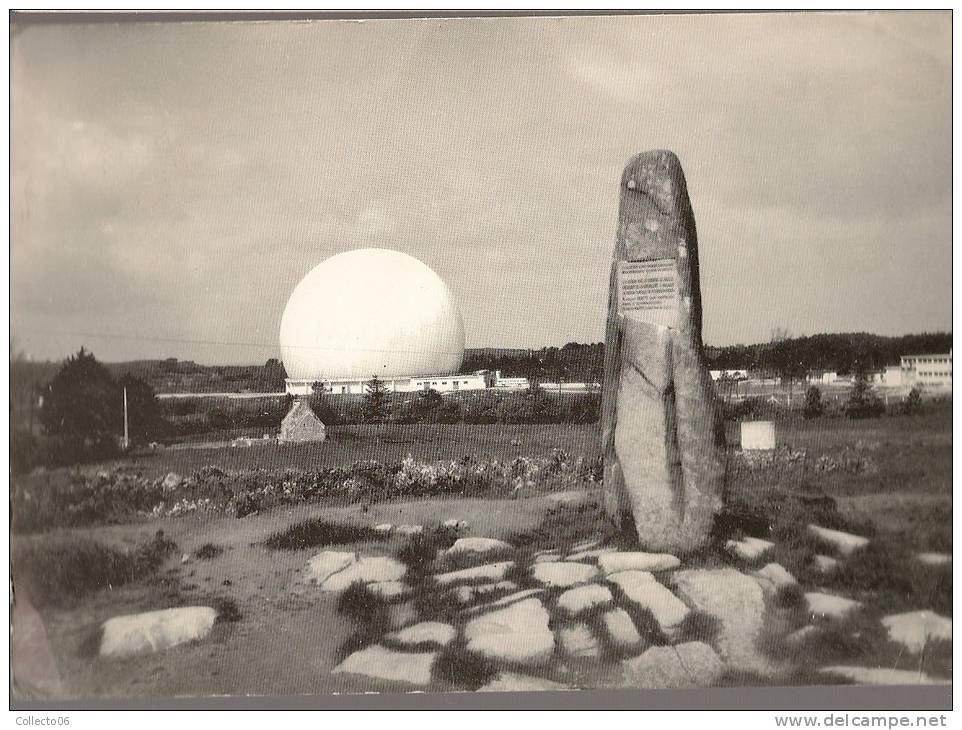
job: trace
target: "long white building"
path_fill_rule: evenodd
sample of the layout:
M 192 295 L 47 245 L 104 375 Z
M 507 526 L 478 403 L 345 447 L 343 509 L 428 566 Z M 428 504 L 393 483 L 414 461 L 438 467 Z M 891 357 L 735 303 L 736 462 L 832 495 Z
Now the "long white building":
M 471 374 L 459 374 L 416 376 L 386 377 L 381 379 L 389 392 L 412 392 L 434 390 L 441 393 L 446 392 L 481 390 L 491 387 L 495 388 L 500 372 L 479 371 Z M 372 378 L 341 378 L 317 380 L 311 379 L 286 379 L 286 393 L 296 396 L 308 396 L 315 393 L 315 384 L 323 392 L 337 395 L 344 394 L 363 394 L 367 392 L 367 385 Z

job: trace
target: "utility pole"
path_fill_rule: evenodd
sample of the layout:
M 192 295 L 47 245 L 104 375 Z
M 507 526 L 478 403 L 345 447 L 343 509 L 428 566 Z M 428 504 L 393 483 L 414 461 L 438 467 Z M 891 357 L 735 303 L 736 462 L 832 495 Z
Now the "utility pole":
M 126 386 L 123 390 L 124 404 L 124 426 L 123 449 L 126 451 L 129 447 L 129 438 L 128 415 L 127 392 Z

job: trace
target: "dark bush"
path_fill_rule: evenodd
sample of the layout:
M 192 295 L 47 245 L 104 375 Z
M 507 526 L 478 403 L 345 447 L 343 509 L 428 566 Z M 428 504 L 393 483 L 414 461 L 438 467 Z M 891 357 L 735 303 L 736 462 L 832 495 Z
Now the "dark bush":
M 358 542 L 379 541 L 386 539 L 385 535 L 375 531 L 371 527 L 327 522 L 322 519 L 311 519 L 294 525 L 285 530 L 274 533 L 265 541 L 265 545 L 272 549 L 295 550 L 331 545 L 349 544 Z
M 806 393 L 803 414 L 805 418 L 810 419 L 820 417 L 823 413 L 823 406 L 821 398 L 821 391 L 815 386 L 811 386 Z

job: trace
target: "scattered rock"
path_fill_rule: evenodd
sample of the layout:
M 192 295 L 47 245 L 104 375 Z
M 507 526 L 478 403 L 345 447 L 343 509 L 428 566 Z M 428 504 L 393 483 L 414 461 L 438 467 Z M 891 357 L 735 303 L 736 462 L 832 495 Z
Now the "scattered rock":
M 774 547 L 774 543 L 754 537 L 745 537 L 740 540 L 730 540 L 726 542 L 726 550 L 745 561 L 752 561 L 758 559 L 766 552 Z
M 935 678 L 918 671 L 837 665 L 824 667 L 818 670 L 823 673 L 843 676 L 858 684 L 879 685 L 942 685 L 951 684 L 951 679 Z
M 598 564 L 606 575 L 618 572 L 632 570 L 650 572 L 656 572 L 676 569 L 680 564 L 680 560 L 673 555 L 662 553 L 632 552 L 618 552 L 599 557 Z
M 437 653 L 413 653 L 393 651 L 374 644 L 349 656 L 331 672 L 335 674 L 340 673 L 358 674 L 374 678 L 423 686 L 431 682 L 431 667 Z
M 787 635 L 785 638 L 786 643 L 792 646 L 797 646 L 819 631 L 817 627 L 810 625 L 801 628 Z
M 555 504 L 562 504 L 568 506 L 577 506 L 588 502 L 592 496 L 588 491 L 582 490 L 567 490 L 569 491 L 558 492 L 546 495 L 544 499 L 548 502 Z
M 688 607 L 668 589 L 656 580 L 651 573 L 640 571 L 623 571 L 608 576 L 608 580 L 619 586 L 627 598 L 642 608 L 649 610 L 663 632 L 670 633 L 685 619 L 689 612 Z
M 539 665 L 549 661 L 554 649 L 554 636 L 549 627 L 550 616 L 537 598 L 530 598 L 499 610 L 484 614 L 469 621 L 464 630 L 468 650 L 476 652 L 487 658 L 529 665 Z
M 368 589 L 381 598 L 386 599 L 393 599 L 407 594 L 410 589 L 406 584 L 400 581 L 385 581 L 383 582 L 373 582 L 367 584 Z
M 389 523 L 382 523 L 380 524 L 374 525 L 373 530 L 380 534 L 386 534 L 390 533 L 393 529 L 393 525 Z
M 810 613 L 817 617 L 830 618 L 841 618 L 861 606 L 860 602 L 832 594 L 817 592 L 810 592 L 805 594 Z
M 447 585 L 460 582 L 477 581 L 502 581 L 507 573 L 515 564 L 511 561 L 504 561 L 435 575 L 434 579 L 438 584 Z
M 181 559 L 181 564 L 185 564 L 189 563 L 190 557 L 188 553 L 183 553 Z
M 756 644 L 764 624 L 765 604 L 762 589 L 753 578 L 731 568 L 706 570 L 688 570 L 675 573 L 676 590 L 695 608 L 713 616 L 720 621 L 720 629 L 715 644 L 726 663 L 733 669 L 768 674 L 773 670 L 770 662 L 758 649 Z
M 367 583 L 397 582 L 406 574 L 406 566 L 395 558 L 378 556 L 379 557 L 361 557 L 343 569 L 333 574 L 320 585 L 322 591 L 338 591 L 346 589 L 355 582 Z
M 555 691 L 571 689 L 565 685 L 542 678 L 508 672 L 501 672 L 497 677 L 486 685 L 476 691 L 481 692 L 507 692 L 530 691 Z
M 408 525 L 406 524 L 398 526 L 395 530 L 396 533 L 400 535 L 408 536 L 423 533 L 423 525 Z
M 570 552 L 575 553 L 589 550 L 600 547 L 602 540 L 600 539 L 593 539 L 580 542 L 571 547 Z
M 919 553 L 916 557 L 918 561 L 926 565 L 935 566 L 945 565 L 952 562 L 952 557 L 950 554 L 934 552 L 926 552 L 924 553 Z
M 455 542 L 446 552 L 447 555 L 455 555 L 465 553 L 469 553 L 485 554 L 490 552 L 503 551 L 509 551 L 513 550 L 511 545 L 503 541 L 495 539 L 482 537 L 468 537 L 457 539 Z
M 815 537 L 824 542 L 832 545 L 844 555 L 849 555 L 855 551 L 868 545 L 870 541 L 868 538 L 840 531 L 822 527 L 810 523 L 809 530 Z
M 321 584 L 331 576 L 357 561 L 357 554 L 353 552 L 346 552 L 324 551 L 314 556 L 308 562 L 305 580 Z
M 501 581 L 496 583 L 476 586 L 461 586 L 455 589 L 454 593 L 460 603 L 465 604 L 495 592 L 506 591 L 516 591 L 518 587 L 516 583 L 509 581 Z
M 582 583 L 588 582 L 599 574 L 598 568 L 592 565 L 578 563 L 558 562 L 545 562 L 532 565 L 532 574 L 533 579 L 544 585 L 556 587 L 567 587 Z
M 462 530 L 467 529 L 468 525 L 466 521 L 459 520 L 455 518 L 446 519 L 442 524 L 443 527 L 454 529 L 459 531 Z
M 516 592 L 505 596 L 497 600 L 487 604 L 482 604 L 469 610 L 467 614 L 472 614 L 516 603 L 521 600 L 542 593 L 544 589 L 532 588 Z
M 434 644 L 443 647 L 453 641 L 457 634 L 457 630 L 451 625 L 436 621 L 425 621 L 413 625 L 388 635 L 387 638 L 404 645 Z
M 547 553 L 543 554 L 536 554 L 532 562 L 533 564 L 548 563 L 558 562 L 562 559 L 558 553 Z
M 567 656 L 575 658 L 597 658 L 600 654 L 600 647 L 597 640 L 587 625 L 582 623 L 572 627 L 563 627 L 558 632 L 558 638 L 563 651 Z
M 558 598 L 557 607 L 569 614 L 575 615 L 599 605 L 603 605 L 612 601 L 612 595 L 609 589 L 603 586 L 595 584 L 591 584 L 570 589 L 565 592 Z
M 839 561 L 836 559 L 829 556 L 821 555 L 816 555 L 814 558 L 817 568 L 823 573 L 828 573 L 834 570 L 838 567 Z
M 595 559 L 600 556 L 619 552 L 616 548 L 607 547 L 609 548 L 600 548 L 582 551 L 570 554 L 563 559 L 566 561 L 583 561 Z
M 208 635 L 216 620 L 218 614 L 214 608 L 203 606 L 190 606 L 115 617 L 103 622 L 100 655 L 104 657 L 119 658 L 163 650 L 186 642 L 203 639 Z
M 884 617 L 881 621 L 888 631 L 889 638 L 893 641 L 901 644 L 914 653 L 920 654 L 930 641 L 952 641 L 952 619 L 940 616 L 929 610 L 920 610 Z
M 628 613 L 620 608 L 616 608 L 602 615 L 602 621 L 609 638 L 614 645 L 621 649 L 633 649 L 639 647 L 642 642 L 642 638 Z
M 758 571 L 751 574 L 757 581 L 766 595 L 774 595 L 780 587 L 798 584 L 797 581 L 782 565 L 775 563 L 769 563 Z
M 171 491 L 179 487 L 185 479 L 175 472 L 169 472 L 165 477 L 162 483 L 162 486 L 165 491 Z
M 699 642 L 690 642 L 679 645 L 652 647 L 639 656 L 622 662 L 626 683 L 633 687 L 649 689 L 662 689 L 710 686 L 719 679 L 725 668 L 724 663 L 709 645 Z

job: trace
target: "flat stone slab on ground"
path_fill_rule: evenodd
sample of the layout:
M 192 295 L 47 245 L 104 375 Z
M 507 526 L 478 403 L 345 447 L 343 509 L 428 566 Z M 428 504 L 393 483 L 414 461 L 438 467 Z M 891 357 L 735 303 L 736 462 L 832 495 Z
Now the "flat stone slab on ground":
M 564 560 L 573 562 L 580 561 L 586 561 L 596 559 L 600 556 L 618 552 L 617 548 L 609 547 L 578 551 L 570 554 L 565 557 Z
M 334 573 L 319 585 L 322 591 L 342 591 L 357 582 L 368 584 L 372 583 L 393 582 L 400 581 L 407 572 L 406 565 L 392 557 L 377 556 L 375 557 L 361 557 L 343 569 Z
M 807 625 L 787 635 L 785 638 L 786 643 L 792 646 L 797 646 L 812 636 L 819 632 L 818 628 L 812 625 Z
M 951 679 L 932 677 L 919 671 L 837 665 L 820 668 L 821 673 L 843 676 L 858 684 L 877 685 L 942 685 L 951 684 Z
M 469 621 L 464 628 L 467 649 L 490 659 L 528 665 L 540 665 L 548 662 L 554 650 L 554 636 L 549 626 L 550 615 L 537 598 L 529 598 L 502 609 L 483 614 Z
M 423 525 L 413 525 L 405 524 L 397 527 L 395 529 L 396 534 L 408 536 L 419 534 L 423 532 Z
M 749 561 L 755 560 L 759 558 L 766 552 L 775 546 L 772 542 L 753 537 L 745 537 L 740 540 L 730 540 L 726 542 L 726 550 L 731 553 L 744 560 Z
M 946 565 L 952 562 L 952 556 L 946 553 L 930 552 L 925 552 L 915 555 L 918 561 L 925 565 L 934 566 Z
M 455 555 L 465 553 L 472 553 L 483 554 L 496 551 L 510 551 L 514 548 L 509 544 L 503 541 L 491 538 L 479 537 L 466 537 L 457 539 L 454 543 L 445 553 L 447 555 Z
M 544 589 L 538 588 L 529 588 L 509 594 L 489 603 L 483 603 L 468 609 L 466 613 L 470 615 L 513 604 L 519 601 L 542 593 Z
M 642 638 L 630 616 L 624 609 L 616 608 L 603 614 L 602 623 L 611 642 L 620 649 L 638 649 L 642 643 Z
M 815 616 L 827 618 L 842 618 L 862 605 L 860 602 L 840 596 L 819 592 L 807 592 L 805 596 L 808 606 L 809 612 Z
M 214 608 L 203 606 L 190 606 L 115 617 L 104 622 L 99 652 L 102 657 L 119 658 L 163 650 L 184 643 L 205 638 L 211 630 L 218 615 Z
M 676 556 L 664 553 L 634 552 L 618 552 L 599 557 L 598 565 L 607 576 L 617 572 L 633 570 L 648 572 L 656 572 L 675 569 L 680 566 L 681 562 Z
M 571 627 L 562 627 L 558 632 L 558 639 L 563 651 L 567 656 L 575 658 L 597 658 L 600 654 L 600 647 L 598 641 L 587 624 L 582 623 Z
M 385 599 L 393 599 L 407 594 L 411 590 L 403 581 L 385 581 L 383 582 L 374 582 L 366 584 L 368 589 L 376 595 Z
M 357 561 L 358 557 L 356 553 L 352 552 L 323 551 L 312 557 L 308 562 L 305 580 L 320 584 L 332 575 L 342 570 Z
M 454 592 L 459 602 L 465 604 L 486 596 L 492 593 L 503 591 L 516 591 L 518 587 L 516 583 L 509 581 L 500 581 L 498 582 L 475 586 L 469 585 L 457 587 Z
M 402 652 L 394 651 L 375 644 L 352 654 L 332 670 L 333 674 L 344 673 L 358 674 L 374 678 L 407 683 L 422 686 L 429 684 L 431 680 L 431 668 L 437 654 L 433 652 L 424 653 Z
M 951 618 L 940 616 L 929 610 L 920 610 L 899 614 L 886 616 L 880 620 L 887 630 L 890 639 L 895 642 L 900 643 L 914 653 L 921 653 L 927 644 L 933 641 L 952 641 L 952 622 Z
M 457 636 L 457 630 L 451 625 L 436 621 L 424 621 L 389 634 L 386 638 L 404 645 L 435 644 L 441 647 L 447 646 Z
M 618 586 L 627 598 L 639 606 L 650 611 L 664 633 L 670 633 L 685 619 L 689 612 L 689 608 L 667 588 L 657 581 L 651 573 L 640 571 L 623 571 L 608 576 L 608 580 Z
M 592 565 L 566 562 L 545 562 L 533 564 L 531 574 L 533 579 L 544 585 L 554 587 L 567 587 L 588 582 L 599 574 L 598 568 Z
M 607 587 L 595 584 L 591 584 L 568 589 L 557 599 L 557 607 L 571 615 L 576 615 L 593 607 L 611 602 L 613 598 L 610 591 Z
M 513 561 L 503 561 L 434 575 L 434 580 L 441 585 L 447 585 L 460 582 L 479 581 L 501 581 L 514 565 Z
M 832 545 L 844 555 L 848 556 L 855 551 L 868 545 L 870 541 L 868 538 L 811 524 L 807 527 L 815 537 L 824 542 Z
M 778 589 L 785 586 L 796 585 L 797 581 L 791 573 L 778 563 L 770 563 L 752 574 L 767 595 L 772 595 L 777 593 Z
M 828 573 L 836 569 L 839 564 L 838 560 L 829 556 L 821 555 L 816 555 L 814 558 L 816 565 L 820 572 L 824 573 Z
M 389 523 L 382 523 L 374 525 L 372 529 L 377 533 L 382 534 L 386 534 L 390 533 L 393 529 L 393 525 Z
M 498 676 L 486 685 L 476 691 L 481 692 L 508 692 L 531 691 L 558 691 L 571 689 L 566 685 L 542 678 L 508 672 L 501 672 Z
M 650 648 L 639 656 L 622 662 L 626 686 L 648 689 L 666 689 L 710 686 L 720 678 L 725 668 L 724 663 L 709 645 L 699 642 L 690 642 L 672 646 L 660 646 Z
M 765 616 L 765 604 L 763 591 L 754 578 L 732 568 L 684 570 L 674 574 L 676 589 L 694 608 L 709 614 L 720 620 L 720 629 L 715 644 L 720 654 L 728 665 L 735 669 L 755 672 L 767 675 L 773 671 L 771 663 L 758 649 L 757 642 L 763 628 Z

